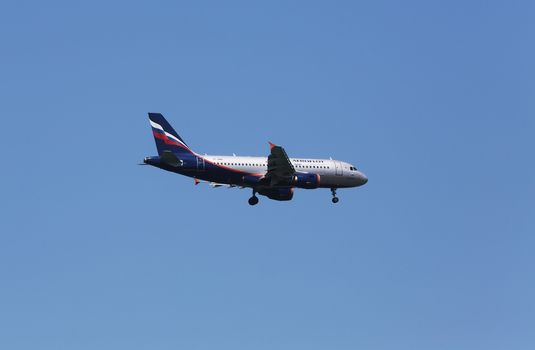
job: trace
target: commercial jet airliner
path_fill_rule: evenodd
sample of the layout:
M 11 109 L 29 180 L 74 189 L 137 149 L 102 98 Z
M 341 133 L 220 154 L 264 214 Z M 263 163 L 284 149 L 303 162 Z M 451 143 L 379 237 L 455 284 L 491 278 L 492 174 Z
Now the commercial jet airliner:
M 221 156 L 201 155 L 191 150 L 184 141 L 160 113 L 149 113 L 149 120 L 159 156 L 144 157 L 144 163 L 172 172 L 194 178 L 196 184 L 202 181 L 208 182 L 214 187 L 225 186 L 229 187 L 252 188 L 252 196 L 248 201 L 250 205 L 256 205 L 259 201 L 257 193 L 274 200 L 287 201 L 293 198 L 294 188 L 310 189 L 325 188 L 331 188 L 333 204 L 339 201 L 335 191 L 339 188 L 357 187 L 366 184 L 368 180 L 366 176 L 354 166 L 348 163 L 331 159 L 289 158 L 282 147 L 270 143 L 270 153 L 268 157 Z

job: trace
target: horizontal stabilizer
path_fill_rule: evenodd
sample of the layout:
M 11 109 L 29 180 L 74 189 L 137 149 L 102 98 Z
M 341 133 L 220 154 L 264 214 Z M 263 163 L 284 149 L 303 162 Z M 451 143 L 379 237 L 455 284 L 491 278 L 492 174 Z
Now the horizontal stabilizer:
M 169 151 L 165 150 L 167 151 L 163 151 L 160 157 L 162 163 L 173 167 L 179 167 L 183 165 L 183 161 L 178 158 L 173 152 Z

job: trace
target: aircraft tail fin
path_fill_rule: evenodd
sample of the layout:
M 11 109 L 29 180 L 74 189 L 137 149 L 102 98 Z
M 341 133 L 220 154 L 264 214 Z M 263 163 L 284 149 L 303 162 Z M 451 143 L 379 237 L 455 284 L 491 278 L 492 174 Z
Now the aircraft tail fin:
M 161 113 L 149 113 L 149 119 L 159 156 L 165 153 L 163 152 L 171 152 L 175 154 L 188 153 L 193 153 L 184 141 L 167 121 Z

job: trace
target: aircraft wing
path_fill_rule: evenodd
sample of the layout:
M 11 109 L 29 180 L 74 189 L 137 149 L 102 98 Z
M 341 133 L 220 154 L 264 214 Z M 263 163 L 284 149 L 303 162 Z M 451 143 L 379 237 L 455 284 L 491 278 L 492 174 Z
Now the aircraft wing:
M 271 186 L 286 185 L 290 183 L 295 173 L 295 169 L 291 163 L 285 151 L 282 147 L 269 143 L 271 151 L 268 157 L 268 161 L 267 172 L 265 178 L 269 180 Z

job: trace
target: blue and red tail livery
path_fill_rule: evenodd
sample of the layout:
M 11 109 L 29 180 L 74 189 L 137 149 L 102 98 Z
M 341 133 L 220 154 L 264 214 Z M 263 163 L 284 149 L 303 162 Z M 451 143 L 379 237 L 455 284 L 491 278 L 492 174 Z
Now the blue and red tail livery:
M 367 182 L 367 177 L 354 166 L 348 163 L 331 159 L 289 158 L 285 150 L 281 147 L 270 142 L 270 153 L 268 157 L 219 156 L 201 155 L 192 151 L 184 141 L 160 113 L 149 113 L 149 119 L 159 156 L 145 157 L 144 163 L 168 171 L 194 178 L 196 184 L 202 181 L 208 182 L 214 187 L 226 186 L 252 189 L 253 194 L 248 203 L 255 206 L 259 201 L 256 193 L 275 200 L 287 201 L 293 198 L 295 188 L 307 189 L 326 188 L 331 189 L 333 203 L 337 203 L 336 189 L 361 186 Z
M 160 155 L 165 151 L 170 151 L 178 154 L 186 152 L 191 154 L 191 151 L 187 145 L 184 141 L 167 121 L 162 114 L 158 113 L 149 113 L 149 119 L 152 129 L 153 135 L 155 139 L 157 150 Z

